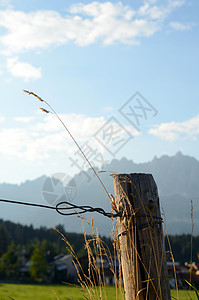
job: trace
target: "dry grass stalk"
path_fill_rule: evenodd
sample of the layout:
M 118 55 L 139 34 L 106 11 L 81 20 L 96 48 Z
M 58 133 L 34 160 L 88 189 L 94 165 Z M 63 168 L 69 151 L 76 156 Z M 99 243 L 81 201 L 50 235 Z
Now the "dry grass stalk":
M 84 291 L 86 299 L 106 299 L 105 276 L 103 268 L 103 258 L 105 257 L 110 265 L 110 269 L 113 274 L 115 279 L 116 295 L 116 299 L 125 299 L 123 289 L 122 276 L 121 247 L 119 241 L 120 238 L 123 234 L 118 227 L 114 219 L 112 217 L 113 229 L 111 233 L 113 238 L 114 257 L 113 258 L 109 250 L 100 238 L 98 232 L 96 234 L 92 222 L 91 226 L 86 218 L 76 214 L 81 218 L 85 220 L 92 228 L 92 237 L 88 239 L 83 225 L 83 229 L 88 259 L 88 277 L 84 272 L 79 260 L 73 249 L 65 237 L 60 233 L 68 248 L 74 258 L 75 265 L 79 279 L 79 283 Z M 147 234 L 148 234 L 150 238 L 152 247 L 149 250 L 149 260 L 147 269 L 138 252 L 137 237 L 137 229 L 136 216 L 138 212 L 131 207 L 127 196 L 124 192 L 124 197 L 126 201 L 126 205 L 123 209 L 122 224 L 126 234 L 131 244 L 132 251 L 127 253 L 127 258 L 129 262 L 134 261 L 136 266 L 141 264 L 147 275 L 146 284 L 144 288 L 140 288 L 139 274 L 130 274 L 132 285 L 136 287 L 136 299 L 143 299 L 142 295 L 144 290 L 147 300 L 150 284 L 154 288 L 157 298 L 161 300 L 162 299 L 160 282 L 161 274 L 161 269 L 163 257 L 163 252 L 159 257 L 153 256 L 157 249 L 157 243 L 156 234 L 153 230 L 153 218 L 149 209 L 144 205 L 140 196 L 135 187 L 134 188 L 135 194 L 131 194 L 133 198 L 138 197 L 143 206 L 140 209 L 144 211 L 145 215 L 149 214 L 150 217 L 146 217 L 149 229 Z M 114 207 L 115 210 L 118 211 L 113 196 L 109 194 L 107 190 L 99 176 L 75 139 L 69 130 L 54 109 L 50 105 L 49 103 L 34 93 L 24 90 L 24 92 L 35 97 L 40 101 L 46 104 L 50 108 L 50 112 L 42 107 L 41 110 L 46 113 L 52 112 L 61 123 L 72 139 L 95 174 Z M 177 279 L 175 267 L 175 263 L 168 235 L 166 232 L 169 245 L 171 258 L 172 258 L 177 291 L 177 296 L 179 300 L 179 297 Z M 157 278 L 151 278 L 150 273 L 152 258 L 154 258 L 157 272 Z M 193 232 L 193 206 L 191 206 L 192 234 Z M 97 261 L 97 257 L 99 257 L 102 263 L 102 270 L 101 270 Z M 128 230 L 133 219 L 134 221 L 134 226 L 133 230 Z M 154 280 L 158 280 L 157 291 L 154 285 Z M 127 219 L 124 215 L 128 215 L 131 214 L 131 218 Z M 124 181 L 128 182 L 129 178 L 123 178 Z M 118 273 L 116 263 L 118 258 Z M 136 272 L 140 272 L 138 267 Z M 131 208 L 129 212 L 129 207 Z

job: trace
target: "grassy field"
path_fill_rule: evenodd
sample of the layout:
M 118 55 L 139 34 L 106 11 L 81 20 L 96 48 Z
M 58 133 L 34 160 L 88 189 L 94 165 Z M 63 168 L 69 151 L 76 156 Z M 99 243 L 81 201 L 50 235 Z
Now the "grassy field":
M 57 299 L 63 300 L 67 299 L 74 300 L 85 300 L 84 294 L 81 289 L 82 288 L 68 286 L 64 285 L 61 286 L 57 285 L 33 285 L 11 284 L 0 284 L 0 300 L 6 300 L 10 299 L 21 300 L 59 300 Z M 107 300 L 115 300 L 116 298 L 115 291 L 115 287 L 107 287 L 106 290 Z
M 64 300 L 85 300 L 84 295 L 80 288 L 75 287 L 52 285 L 33 285 L 11 284 L 0 284 L 0 300 L 6 300 L 10 299 L 19 300 Z M 192 291 L 183 291 L 179 290 L 180 299 L 184 300 L 188 299 L 197 300 L 196 294 Z M 115 287 L 106 287 L 106 292 L 107 298 L 103 299 L 112 300 L 116 299 L 115 291 Z M 176 291 L 172 290 L 172 296 L 177 299 Z M 100 298 L 95 298 L 98 299 Z

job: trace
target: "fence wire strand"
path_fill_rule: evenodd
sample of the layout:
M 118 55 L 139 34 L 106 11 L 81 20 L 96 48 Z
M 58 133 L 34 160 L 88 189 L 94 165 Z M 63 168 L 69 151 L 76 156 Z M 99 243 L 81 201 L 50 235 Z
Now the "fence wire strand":
M 59 202 L 56 206 L 52 206 L 40 204 L 25 202 L 13 200 L 4 199 L 0 199 L 0 202 L 3 202 L 13 204 L 28 206 L 35 207 L 44 208 L 54 210 L 61 215 L 65 216 L 80 215 L 86 213 L 91 213 L 95 212 L 105 216 L 109 218 L 114 218 L 120 216 L 121 213 L 109 213 L 105 212 L 105 210 L 101 208 L 98 208 L 86 205 L 85 206 L 81 206 L 74 204 L 70 203 L 66 201 Z

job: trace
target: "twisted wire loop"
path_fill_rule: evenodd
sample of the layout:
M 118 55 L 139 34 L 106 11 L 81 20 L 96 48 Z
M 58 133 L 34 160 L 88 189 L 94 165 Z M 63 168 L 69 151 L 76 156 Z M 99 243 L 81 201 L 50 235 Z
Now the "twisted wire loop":
M 22 205 L 27 206 L 44 208 L 54 210 L 61 215 L 66 216 L 76 215 L 80 215 L 85 213 L 94 212 L 101 214 L 109 218 L 114 218 L 119 216 L 121 215 L 120 211 L 119 213 L 108 213 L 103 210 L 105 209 L 99 208 L 95 208 L 91 206 L 80 206 L 64 201 L 59 203 L 55 206 L 51 206 L 39 204 L 32 203 L 19 201 L 4 199 L 0 199 L 0 202 Z M 72 213 L 71 211 L 72 209 Z
M 55 208 L 58 213 L 62 215 L 67 216 L 73 215 L 82 214 L 90 212 L 96 212 L 110 218 L 115 217 L 117 217 L 121 214 L 117 213 L 113 214 L 114 213 L 108 213 L 103 210 L 105 209 L 99 208 L 94 207 L 90 206 L 79 206 L 65 201 L 58 203 Z M 71 209 L 74 212 L 70 212 Z M 68 212 L 66 211 L 70 211 Z
M 102 208 L 89 206 L 87 205 L 81 206 L 70 203 L 66 201 L 59 202 L 56 206 L 51 206 L 40 204 L 25 202 L 13 200 L 4 199 L 0 199 L 0 202 L 2 202 L 20 205 L 27 206 L 44 208 L 54 210 L 61 215 L 65 216 L 80 215 L 86 213 L 91 213 L 95 212 L 105 216 L 109 218 L 123 217 L 127 217 L 127 213 L 126 215 L 123 210 L 116 213 L 108 213 Z M 164 220 L 160 217 L 154 216 L 153 215 L 152 218 L 159 219 L 153 223 L 162 223 L 163 221 Z M 136 215 L 136 212 L 134 216 L 134 217 L 152 217 L 150 215 Z

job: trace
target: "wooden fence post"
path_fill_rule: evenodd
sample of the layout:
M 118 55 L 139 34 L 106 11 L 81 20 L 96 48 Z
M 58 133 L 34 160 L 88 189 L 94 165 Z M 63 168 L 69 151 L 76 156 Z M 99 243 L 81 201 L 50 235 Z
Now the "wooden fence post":
M 167 300 L 171 299 L 168 278 L 168 274 L 164 249 L 164 242 L 162 226 L 162 220 L 160 210 L 158 193 L 156 184 L 151 174 L 135 173 L 130 174 L 120 174 L 114 175 L 115 202 L 118 209 L 122 214 L 117 221 L 119 229 L 119 235 L 121 255 L 122 270 L 123 276 L 125 295 L 126 300 Z

